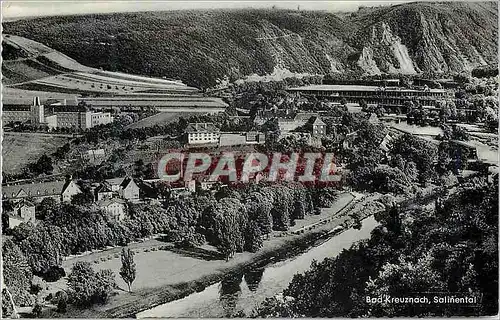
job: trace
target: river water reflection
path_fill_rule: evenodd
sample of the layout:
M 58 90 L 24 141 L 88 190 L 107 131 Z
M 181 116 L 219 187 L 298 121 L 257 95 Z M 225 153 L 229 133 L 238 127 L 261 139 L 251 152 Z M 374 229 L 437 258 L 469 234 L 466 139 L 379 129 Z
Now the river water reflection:
M 313 260 L 321 261 L 327 257 L 333 257 L 356 242 L 370 237 L 370 233 L 378 224 L 372 216 L 362 222 L 361 230 L 350 229 L 307 251 L 295 257 L 243 272 L 234 274 L 200 292 L 192 294 L 184 298 L 164 304 L 137 314 L 137 318 L 154 317 L 187 317 L 191 318 L 204 317 L 212 318 L 219 317 L 227 317 L 238 314 L 242 311 L 248 315 L 267 297 L 274 296 L 285 289 L 295 274 L 306 271 Z

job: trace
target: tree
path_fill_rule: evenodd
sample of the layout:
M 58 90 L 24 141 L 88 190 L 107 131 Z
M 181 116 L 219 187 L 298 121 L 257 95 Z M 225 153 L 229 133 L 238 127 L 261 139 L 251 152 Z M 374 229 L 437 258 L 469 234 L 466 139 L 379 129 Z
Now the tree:
M 261 235 L 268 235 L 272 230 L 272 224 L 273 222 L 271 214 L 272 204 L 270 199 L 259 192 L 254 192 L 248 197 L 246 205 L 249 217 L 256 222 L 259 228 Z
M 256 309 L 252 315 L 252 317 L 261 318 L 268 318 L 266 317 L 275 318 L 296 318 L 301 317 L 301 314 L 296 311 L 292 309 L 293 305 L 292 303 L 293 301 L 292 297 L 279 295 L 277 296 L 269 297 L 265 299 L 263 303 Z
M 95 303 L 102 303 L 106 302 L 115 285 L 114 275 L 111 270 L 101 270 L 96 273 L 92 268 L 89 262 L 83 261 L 79 261 L 74 265 L 70 274 L 68 277 L 68 287 L 71 289 L 70 294 L 76 305 L 89 306 Z
M 144 166 L 144 162 L 142 159 L 138 159 L 140 160 L 135 161 L 134 166 L 134 177 L 137 178 L 142 178 L 144 175 L 144 170 L 145 170 Z
M 59 208 L 59 206 L 55 199 L 49 197 L 44 199 L 38 204 L 36 206 L 36 219 L 39 220 L 44 220 L 47 218 L 45 217 L 53 216 L 55 213 Z
M 227 262 L 237 251 L 242 251 L 244 246 L 244 236 L 243 234 L 246 229 L 246 223 L 248 220 L 245 207 L 244 207 L 239 200 L 231 198 L 222 198 L 214 208 L 215 218 L 215 226 L 214 231 L 217 243 L 216 246 L 219 251 L 225 257 Z
M 315 205 L 321 208 L 328 208 L 332 206 L 338 198 L 339 192 L 338 194 L 338 190 L 332 187 L 325 187 L 323 188 L 317 188 L 313 190 L 313 201 Z
M 31 283 L 33 278 L 33 274 L 25 256 L 18 246 L 10 239 L 5 239 L 2 244 L 3 276 L 4 281 L 3 288 L 7 288 L 12 296 L 13 301 L 16 305 L 29 306 L 33 304 L 33 297 L 30 293 Z
M 360 106 L 362 111 L 367 111 L 367 106 L 368 106 L 366 101 L 363 98 L 361 101 L 360 99 L 359 106 Z
M 6 318 L 8 317 L 13 318 L 17 316 L 18 315 L 13 315 L 14 309 L 14 304 L 11 299 L 11 297 L 9 294 L 8 289 L 3 286 L 2 291 L 2 318 Z
M 35 318 L 39 318 L 42 314 L 42 308 L 41 303 L 40 305 L 37 301 L 34 306 L 32 310 L 32 314 Z
M 2 234 L 6 234 L 7 230 L 9 227 L 9 215 L 5 212 L 5 208 L 2 212 L 2 217 L 1 215 L 2 223 Z
M 407 113 L 407 114 L 413 111 L 414 107 L 414 103 L 410 100 L 406 100 L 403 104 L 403 113 Z
M 456 140 L 467 141 L 469 140 L 469 134 L 465 128 L 455 125 L 454 127 L 453 125 L 452 135 L 452 139 Z
M 57 304 L 57 309 L 56 311 L 60 313 L 65 313 L 67 308 L 68 300 L 68 296 L 66 292 L 64 291 L 57 291 L 55 295 L 53 300 L 51 301 L 56 304 Z
M 89 191 L 85 190 L 85 191 L 72 196 L 71 198 L 71 202 L 72 204 L 81 205 L 86 205 L 91 204 L 94 200 L 94 198 L 93 194 Z
M 262 240 L 260 230 L 258 224 L 254 221 L 250 221 L 246 230 L 245 235 L 245 248 L 244 246 L 245 251 L 252 252 L 257 252 L 262 246 Z
M 29 166 L 30 171 L 36 175 L 45 174 L 49 175 L 52 174 L 53 170 L 52 158 L 51 158 L 45 154 L 43 154 L 35 163 L 31 163 Z
M 35 226 L 30 223 L 24 223 L 15 228 L 13 232 L 14 241 L 19 244 L 20 249 L 24 252 L 32 271 L 36 274 L 42 275 L 48 271 L 51 266 L 59 266 L 62 261 L 62 257 L 64 253 L 62 250 L 63 237 L 60 227 L 48 224 L 49 223 L 40 222 Z
M 134 251 L 133 251 L 129 248 L 122 248 L 121 256 L 122 266 L 119 273 L 122 278 L 128 286 L 128 291 L 131 292 L 131 285 L 135 279 L 136 277 L 136 266 L 133 258 L 134 256 Z
M 434 161 L 437 160 L 438 149 L 434 144 L 413 135 L 406 134 L 397 138 L 394 142 L 391 154 L 395 156 L 399 154 L 408 161 L 414 162 L 419 173 L 419 180 L 422 184 L 432 178 L 435 171 L 434 168 Z

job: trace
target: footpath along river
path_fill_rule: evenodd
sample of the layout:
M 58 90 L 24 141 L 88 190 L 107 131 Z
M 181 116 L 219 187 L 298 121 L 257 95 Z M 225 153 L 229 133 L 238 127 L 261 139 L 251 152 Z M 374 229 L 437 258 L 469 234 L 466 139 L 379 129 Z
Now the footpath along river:
M 333 237 L 321 244 L 295 257 L 280 261 L 274 262 L 262 267 L 255 267 L 229 276 L 222 281 L 212 285 L 197 293 L 192 294 L 184 298 L 167 303 L 139 313 L 135 316 L 139 318 L 163 317 L 187 317 L 191 318 L 202 317 L 208 318 L 227 317 L 242 311 L 248 315 L 264 300 L 281 292 L 287 287 L 295 274 L 302 273 L 308 269 L 313 260 L 321 261 L 326 258 L 338 255 L 343 249 L 347 249 L 354 243 L 360 240 L 369 238 L 371 232 L 378 224 L 372 216 L 362 221 L 362 226 L 360 230 L 350 229 Z

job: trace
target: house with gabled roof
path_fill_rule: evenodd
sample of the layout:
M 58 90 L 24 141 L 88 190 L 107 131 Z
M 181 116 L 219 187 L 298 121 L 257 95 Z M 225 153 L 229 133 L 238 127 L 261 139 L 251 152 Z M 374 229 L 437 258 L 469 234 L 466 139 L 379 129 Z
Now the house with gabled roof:
M 140 194 L 140 189 L 136 182 L 132 178 L 128 177 L 124 177 L 120 178 L 109 179 L 105 180 L 105 184 L 107 184 L 107 186 L 112 192 L 116 192 L 120 197 L 129 201 L 135 201 L 139 200 Z
M 7 199 L 16 202 L 27 198 L 31 198 L 35 201 L 40 201 L 46 198 L 52 198 L 57 201 L 67 202 L 71 201 L 72 196 L 82 192 L 74 180 L 57 180 L 59 181 L 38 182 L 8 185 L 2 186 L 2 191 L 3 199 Z
M 28 222 L 35 223 L 35 205 L 31 202 L 27 200 L 23 199 L 16 203 L 13 208 L 13 212 L 8 213 L 9 222 L 8 222 L 9 228 L 13 228 L 17 226 L 22 223 Z
M 311 124 L 316 120 L 314 119 L 320 119 L 316 126 L 325 126 L 320 129 L 326 131 L 326 125 L 320 123 L 322 122 L 317 113 L 311 112 L 297 112 L 292 119 L 291 117 L 285 118 L 281 118 L 277 119 L 278 128 L 282 132 L 289 132 L 301 127 Z M 314 134 L 314 130 L 311 132 L 312 127 L 308 131 Z M 320 128 L 318 127 L 315 129 L 317 130 Z
M 96 201 L 100 201 L 106 199 L 111 199 L 113 196 L 113 192 L 110 185 L 107 183 L 101 183 L 94 191 L 94 198 Z
M 312 136 L 325 135 L 326 133 L 326 126 L 325 122 L 323 122 L 319 116 L 312 116 L 307 123 L 310 128 Z

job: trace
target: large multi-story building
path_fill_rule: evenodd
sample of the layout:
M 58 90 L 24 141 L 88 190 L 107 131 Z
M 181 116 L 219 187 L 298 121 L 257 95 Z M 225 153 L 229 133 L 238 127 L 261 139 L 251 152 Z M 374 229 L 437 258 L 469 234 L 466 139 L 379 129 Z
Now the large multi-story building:
M 91 127 L 94 127 L 100 125 L 108 124 L 112 122 L 114 120 L 109 112 L 92 112 L 91 115 Z
M 188 144 L 218 144 L 220 139 L 220 130 L 212 123 L 189 123 L 186 129 L 187 140 Z
M 92 127 L 91 122 L 91 117 L 90 112 L 88 112 L 82 107 L 74 107 L 59 106 L 55 107 L 50 107 L 50 113 L 56 117 L 57 128 L 87 129 Z
M 386 108 L 399 108 L 404 107 L 406 101 L 419 102 L 425 106 L 436 106 L 437 101 L 446 99 L 446 91 L 441 89 L 433 89 L 425 88 L 420 90 L 414 89 L 408 89 L 397 87 L 383 87 L 373 86 L 351 85 L 310 85 L 301 87 L 288 89 L 288 92 L 306 95 L 312 95 L 324 98 L 334 102 L 340 102 L 344 99 L 349 103 L 359 103 L 362 99 L 368 104 L 376 104 Z
M 94 112 L 89 110 L 83 106 L 76 106 L 58 105 L 49 107 L 50 114 L 56 116 L 56 126 L 60 128 L 68 128 L 85 130 L 99 125 L 111 123 L 113 120 L 110 113 L 106 112 Z
M 2 111 L 3 109 L 3 119 L 4 123 L 17 122 L 29 122 L 33 124 L 40 124 L 44 122 L 44 107 L 45 106 L 41 105 L 39 97 L 35 97 L 33 100 L 33 104 L 31 105 L 12 103 L 7 102 L 3 104 Z
M 24 104 L 6 103 L 3 106 L 3 119 L 4 123 L 19 122 L 28 122 L 34 125 L 38 125 L 42 124 L 47 125 L 50 129 L 59 128 L 70 128 L 78 130 L 85 130 L 100 125 L 111 123 L 114 120 L 109 112 L 95 112 L 90 110 L 86 107 L 75 103 L 69 103 L 65 100 L 45 106 L 40 103 L 39 97 L 34 97 L 33 105 L 29 106 Z

